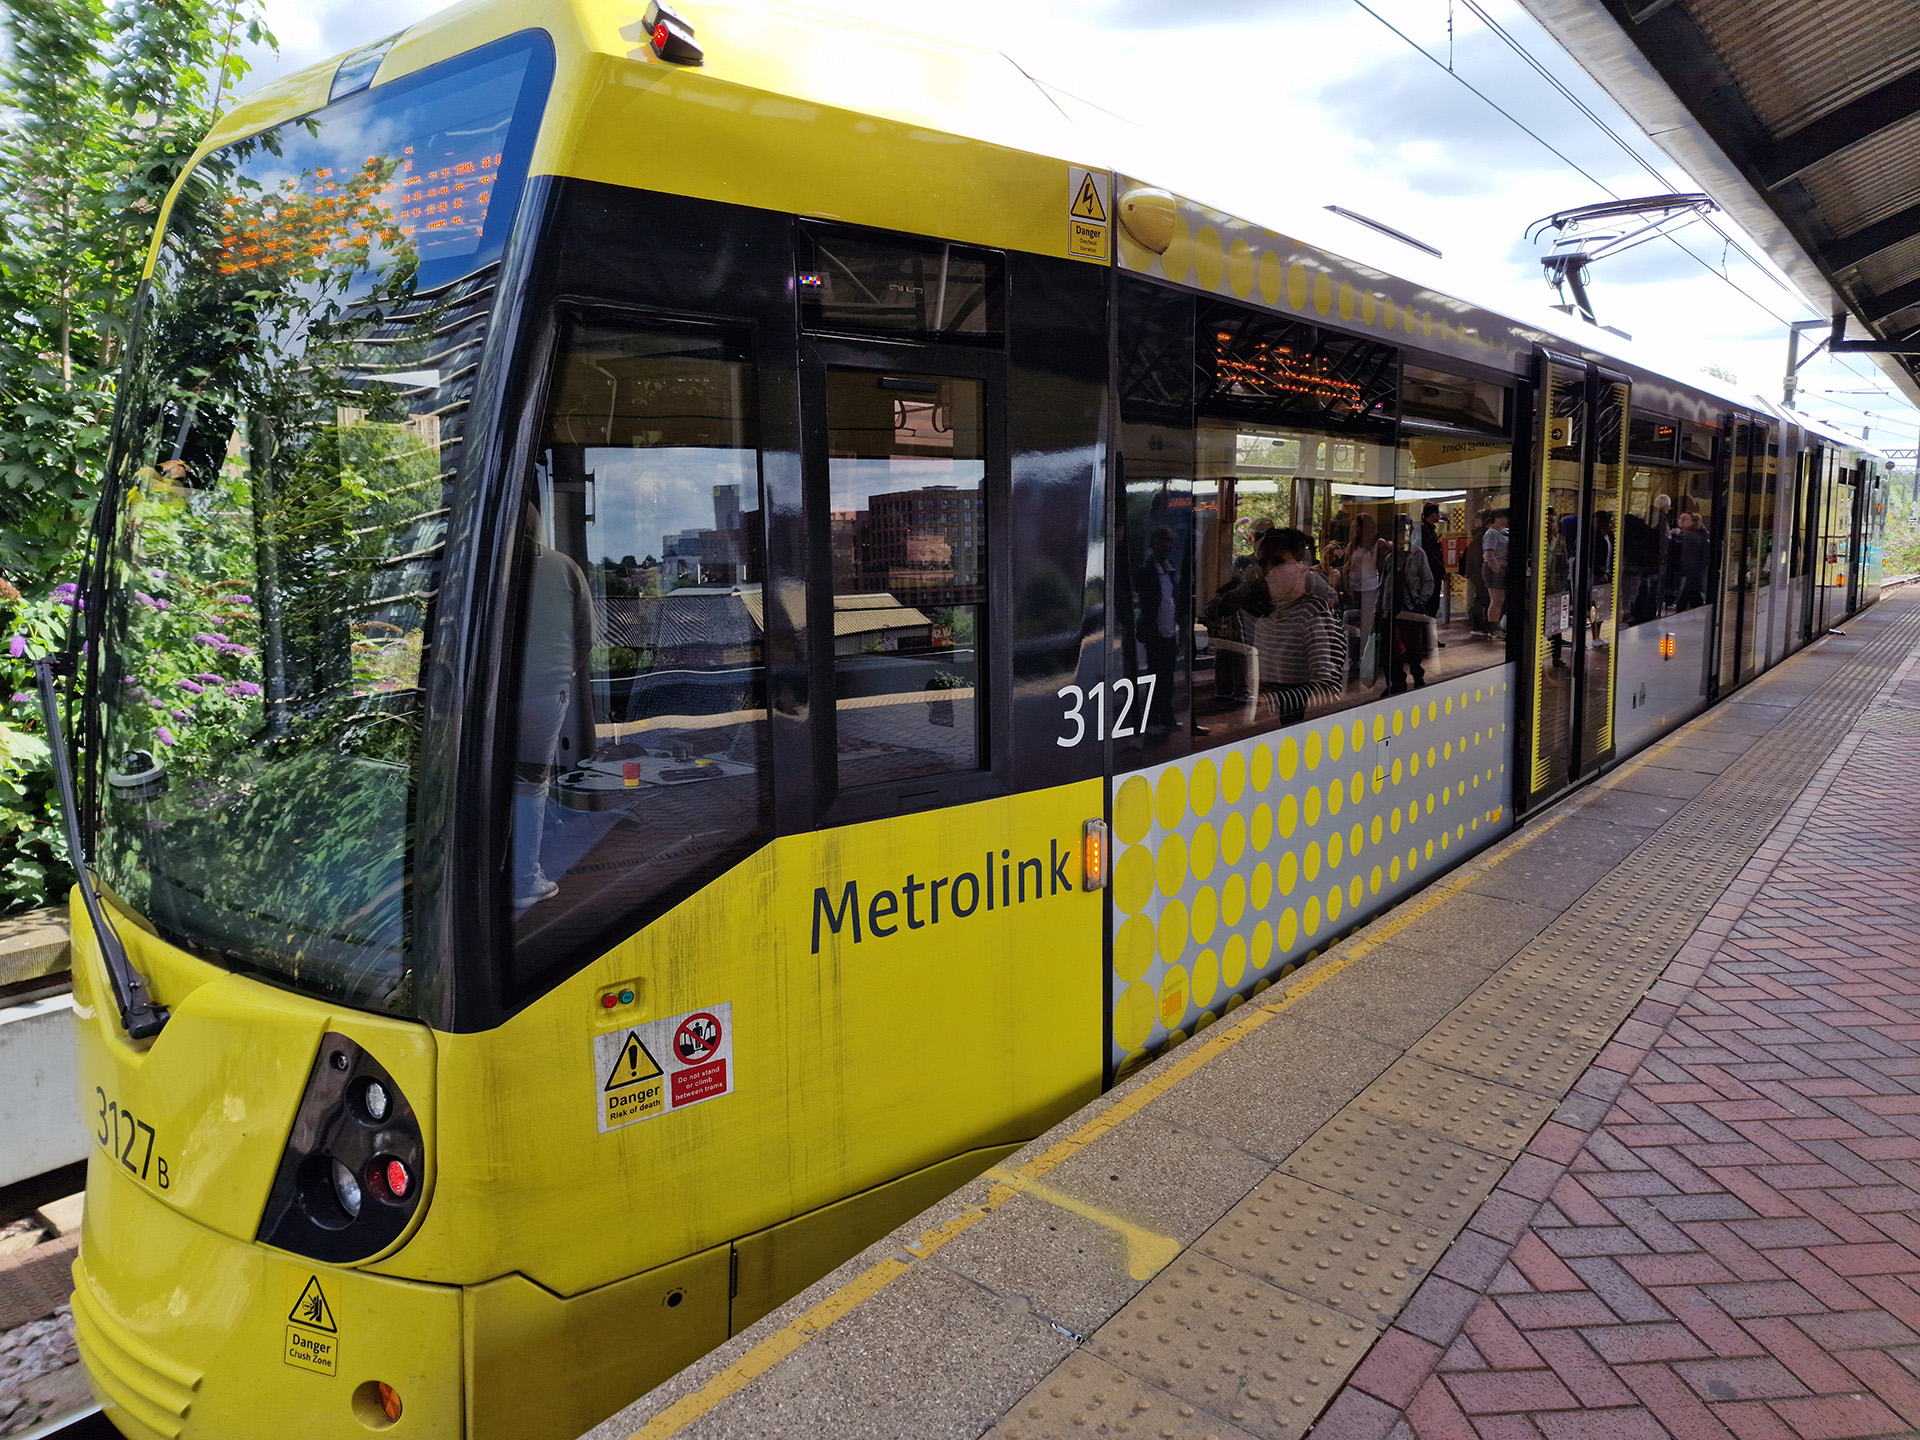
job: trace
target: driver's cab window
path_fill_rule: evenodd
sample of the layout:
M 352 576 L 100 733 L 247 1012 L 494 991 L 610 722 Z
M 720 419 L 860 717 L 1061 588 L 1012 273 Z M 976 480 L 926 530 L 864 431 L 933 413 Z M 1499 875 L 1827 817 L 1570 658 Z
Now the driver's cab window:
M 519 972 L 524 978 L 632 929 L 638 911 L 673 902 L 745 854 L 764 830 L 767 814 L 760 477 L 755 414 L 755 372 L 744 335 L 713 327 L 583 322 L 568 326 L 555 370 L 520 535 L 521 608 L 513 782 L 511 885 Z

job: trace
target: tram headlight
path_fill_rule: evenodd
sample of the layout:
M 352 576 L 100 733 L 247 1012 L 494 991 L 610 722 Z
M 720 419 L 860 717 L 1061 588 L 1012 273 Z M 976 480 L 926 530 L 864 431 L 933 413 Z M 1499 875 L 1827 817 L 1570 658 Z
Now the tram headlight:
M 363 1193 L 359 1180 L 351 1169 L 336 1158 L 331 1163 L 333 1189 L 336 1198 L 350 1219 L 358 1218 L 362 1205 Z
M 255 1237 L 263 1243 L 318 1260 L 344 1263 L 370 1258 L 397 1242 L 423 1202 L 425 1150 L 420 1122 L 396 1080 L 367 1049 L 341 1033 L 324 1035 L 290 1128 L 282 1158 Z
M 374 1123 L 385 1123 L 391 1109 L 391 1101 L 386 1087 L 374 1079 L 367 1079 L 361 1083 L 358 1100 L 360 1110 L 366 1119 Z

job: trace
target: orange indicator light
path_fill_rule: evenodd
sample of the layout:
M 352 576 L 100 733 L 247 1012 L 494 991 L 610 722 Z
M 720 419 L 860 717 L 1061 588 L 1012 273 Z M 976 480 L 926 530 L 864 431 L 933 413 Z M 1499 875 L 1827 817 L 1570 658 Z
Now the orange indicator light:
M 1083 888 L 1088 891 L 1097 891 L 1105 888 L 1108 879 L 1109 833 L 1107 822 L 1103 819 L 1090 819 L 1083 825 Z

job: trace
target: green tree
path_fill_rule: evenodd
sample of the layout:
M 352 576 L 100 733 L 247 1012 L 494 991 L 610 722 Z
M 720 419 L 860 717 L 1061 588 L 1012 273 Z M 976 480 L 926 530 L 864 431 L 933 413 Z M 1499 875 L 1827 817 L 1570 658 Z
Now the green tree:
M 29 906 L 62 889 L 67 878 L 54 842 L 43 746 L 26 657 L 57 642 L 71 611 L 79 545 L 104 469 L 115 390 L 145 256 L 162 201 L 247 69 L 241 43 L 272 45 L 257 0 L 8 0 L 0 17 L 0 168 L 9 181 L 0 191 L 0 580 L 0 616 L 7 638 L 0 664 L 0 878 L 0 912 Z

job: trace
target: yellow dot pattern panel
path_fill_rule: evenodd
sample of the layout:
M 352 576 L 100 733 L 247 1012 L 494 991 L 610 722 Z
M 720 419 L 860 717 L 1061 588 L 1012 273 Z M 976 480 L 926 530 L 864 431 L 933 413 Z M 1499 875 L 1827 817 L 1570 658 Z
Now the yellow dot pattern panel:
M 1115 865 L 1109 897 L 1112 908 L 1112 1062 L 1116 1070 L 1193 1033 L 1345 932 L 1419 888 L 1510 829 L 1511 667 L 1486 670 L 1115 779 Z

